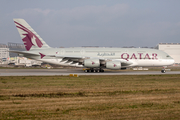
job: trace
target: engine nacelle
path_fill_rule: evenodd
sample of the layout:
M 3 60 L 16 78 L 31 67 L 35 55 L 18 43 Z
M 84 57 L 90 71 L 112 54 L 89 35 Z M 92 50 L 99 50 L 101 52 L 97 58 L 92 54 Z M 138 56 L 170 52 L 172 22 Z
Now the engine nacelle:
M 109 61 L 107 62 L 106 63 L 106 68 L 111 69 L 112 69 L 116 70 L 121 69 L 121 62 L 119 61 Z
M 98 59 L 88 59 L 84 60 L 84 66 L 86 67 L 93 68 L 100 67 L 100 60 Z

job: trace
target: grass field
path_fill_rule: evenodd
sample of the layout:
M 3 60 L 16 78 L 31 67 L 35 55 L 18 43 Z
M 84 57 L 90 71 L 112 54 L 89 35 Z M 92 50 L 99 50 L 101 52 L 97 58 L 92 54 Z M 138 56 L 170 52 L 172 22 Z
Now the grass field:
M 122 75 L 118 76 L 82 76 L 78 77 L 60 76 L 45 76 L 31 77 L 33 76 L 25 77 L 0 77 L 0 119 L 147 119 L 164 119 L 168 120 L 173 119 L 180 119 L 180 75 Z

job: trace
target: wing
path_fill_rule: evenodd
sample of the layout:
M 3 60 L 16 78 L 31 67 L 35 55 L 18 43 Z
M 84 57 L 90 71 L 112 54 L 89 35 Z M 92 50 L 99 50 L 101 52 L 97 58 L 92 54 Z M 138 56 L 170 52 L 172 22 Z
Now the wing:
M 61 62 L 69 63 L 74 64 L 79 63 L 77 64 L 82 65 L 84 60 L 87 59 L 93 59 L 95 58 L 91 58 L 86 56 L 66 56 L 52 55 L 46 55 L 50 57 L 61 58 L 62 59 Z M 114 59 L 116 58 L 109 59 L 101 58 L 97 58 L 95 59 L 99 59 L 101 64 L 104 64 L 105 65 L 107 61 L 115 61 L 113 60 L 118 61 L 121 63 L 121 66 L 128 66 L 132 64 L 133 64 L 133 62 L 123 59 L 118 59 L 120 58 Z
M 62 59 L 61 62 L 69 63 L 74 64 L 78 63 L 79 65 L 83 65 L 82 64 L 84 60 L 85 59 L 89 59 L 87 57 L 77 56 L 67 56 L 53 55 L 48 55 L 46 56 L 58 58 Z

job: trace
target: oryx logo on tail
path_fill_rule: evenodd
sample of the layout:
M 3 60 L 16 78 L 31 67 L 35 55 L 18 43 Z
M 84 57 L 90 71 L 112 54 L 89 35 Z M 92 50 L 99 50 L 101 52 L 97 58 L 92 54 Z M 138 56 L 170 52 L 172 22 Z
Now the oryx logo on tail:
M 14 21 L 16 25 L 17 28 L 22 30 L 25 32 L 21 33 L 20 32 L 21 36 L 25 36 L 23 37 L 22 38 L 22 39 L 24 43 L 26 50 L 29 51 L 30 50 L 32 46 L 36 46 L 40 48 L 44 45 L 43 44 L 40 40 L 34 33 L 24 26 L 19 23 L 15 21 Z

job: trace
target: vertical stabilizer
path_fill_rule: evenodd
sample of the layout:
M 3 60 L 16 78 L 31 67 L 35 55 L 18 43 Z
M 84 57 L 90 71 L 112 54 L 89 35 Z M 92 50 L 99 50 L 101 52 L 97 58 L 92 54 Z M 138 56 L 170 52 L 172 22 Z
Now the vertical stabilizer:
M 24 43 L 26 50 L 29 51 L 35 49 L 43 49 L 50 48 L 46 43 L 31 27 L 24 19 L 13 19 L 17 28 L 21 38 Z

